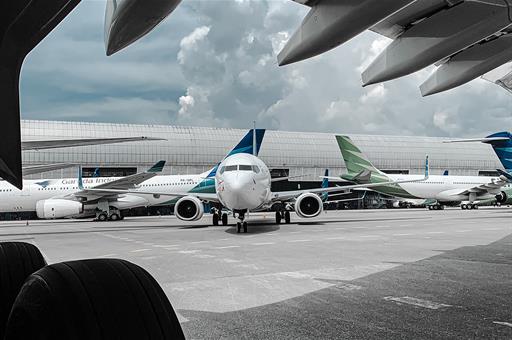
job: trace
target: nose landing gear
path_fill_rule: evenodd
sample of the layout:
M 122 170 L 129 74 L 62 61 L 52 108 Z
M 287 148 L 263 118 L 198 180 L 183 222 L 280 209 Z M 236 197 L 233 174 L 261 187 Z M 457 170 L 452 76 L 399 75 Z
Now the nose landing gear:
M 214 226 L 218 226 L 219 224 L 219 222 L 221 222 L 223 226 L 227 226 L 228 222 L 228 217 L 227 213 L 222 213 L 221 210 L 216 209 L 212 209 L 211 214 L 212 212 L 212 225 Z
M 243 230 L 244 231 L 242 232 L 247 233 L 248 227 L 248 225 L 246 221 L 245 222 L 245 217 L 246 211 L 239 211 L 235 212 L 234 213 L 234 217 L 236 213 L 238 213 L 238 217 L 239 221 L 237 223 L 237 233 L 241 233 L 242 228 Z M 227 219 L 227 216 L 226 217 Z

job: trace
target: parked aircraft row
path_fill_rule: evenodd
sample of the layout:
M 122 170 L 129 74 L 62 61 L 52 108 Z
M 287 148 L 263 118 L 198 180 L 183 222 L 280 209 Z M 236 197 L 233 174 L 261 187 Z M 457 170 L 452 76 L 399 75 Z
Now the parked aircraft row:
M 23 190 L 19 191 L 6 182 L 0 183 L 0 212 L 25 211 L 36 211 L 39 218 L 57 218 L 95 216 L 99 220 L 117 220 L 122 218 L 122 210 L 138 207 L 175 204 L 175 216 L 186 221 L 194 221 L 203 217 L 205 202 L 213 204 L 213 224 L 228 224 L 228 214 L 220 208 L 228 209 L 237 219 L 238 230 L 247 230 L 246 215 L 251 212 L 271 210 L 276 213 L 276 223 L 290 222 L 290 212 L 294 211 L 302 218 L 317 217 L 323 211 L 323 201 L 329 193 L 347 193 L 353 190 L 371 190 L 390 196 L 406 199 L 422 199 L 432 202 L 431 209 L 443 209 L 446 204 L 460 204 L 463 209 L 475 209 L 482 201 L 493 200 L 504 203 L 512 196 L 511 191 L 512 176 L 507 172 L 502 171 L 499 177 L 463 176 L 430 176 L 426 164 L 426 175 L 389 175 L 379 170 L 366 158 L 358 147 L 347 136 L 335 136 L 348 172 L 340 177 L 324 176 L 324 180 L 331 179 L 349 181 L 350 185 L 329 187 L 325 183 L 317 189 L 277 192 L 272 192 L 270 183 L 288 178 L 272 179 L 268 168 L 258 155 L 266 130 L 257 129 L 249 131 L 218 165 L 201 174 L 157 176 L 166 162 L 161 161 L 145 172 L 121 178 L 82 178 L 81 173 L 75 178 L 48 180 L 27 180 Z M 512 150 L 511 134 L 500 133 L 481 140 L 492 144 L 504 166 L 508 171 L 509 163 L 507 150 Z

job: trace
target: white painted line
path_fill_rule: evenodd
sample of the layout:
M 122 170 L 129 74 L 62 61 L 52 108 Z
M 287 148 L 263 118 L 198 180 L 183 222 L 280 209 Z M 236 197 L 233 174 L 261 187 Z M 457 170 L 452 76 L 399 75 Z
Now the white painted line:
M 311 240 L 307 239 L 303 239 L 301 240 L 292 240 L 286 241 L 290 243 L 306 242 L 311 242 Z
M 445 234 L 445 232 L 436 231 L 434 232 L 427 232 L 427 234 Z
M 347 238 L 345 237 L 333 237 L 329 238 L 326 238 L 326 240 L 344 240 Z
M 489 231 L 493 231 L 504 230 L 501 228 L 485 228 L 483 230 Z
M 370 227 L 357 226 L 355 227 L 351 227 L 354 229 L 367 229 Z
M 215 247 L 215 249 L 224 249 L 235 248 L 239 248 L 240 246 L 233 245 L 231 246 Z
M 436 310 L 444 308 L 452 307 L 451 305 L 434 302 L 417 298 L 405 296 L 406 297 L 396 297 L 388 296 L 383 298 L 387 301 L 392 301 L 401 304 L 405 304 L 412 305 L 433 310 Z
M 180 246 L 178 245 L 153 245 L 153 247 L 162 248 L 166 248 Z
M 114 257 L 119 255 L 117 254 L 104 254 L 106 255 L 103 255 L 97 256 L 101 258 L 108 257 Z
M 503 325 L 503 326 L 512 327 L 512 323 L 506 322 L 497 321 L 493 321 L 494 324 Z
M 375 228 L 390 228 L 390 226 L 384 225 L 377 225 L 379 226 L 375 226 Z M 408 225 L 400 225 L 403 226 L 410 226 Z
M 290 232 L 290 234 L 295 234 L 302 233 L 300 231 L 296 231 L 294 232 Z
M 394 234 L 391 236 L 410 236 L 414 234 L 409 233 L 403 233 L 401 234 Z
M 191 244 L 194 244 L 207 243 L 211 241 L 193 241 L 195 242 L 191 242 Z
M 266 245 L 272 245 L 276 243 L 272 242 L 264 242 L 262 243 L 254 243 L 250 245 L 254 245 L 257 246 Z
M 456 230 L 456 232 L 461 233 L 470 232 L 473 230 Z
M 138 252 L 142 252 L 149 251 L 152 249 L 139 249 L 135 250 L 130 251 L 133 253 Z
M 403 225 L 399 225 L 399 227 L 409 227 L 412 225 L 408 224 L 401 224 Z
M 339 227 L 334 229 L 338 230 L 344 230 L 347 228 L 341 227 Z
M 183 251 L 178 251 L 178 253 L 185 254 L 194 254 L 198 252 L 201 252 L 201 250 L 181 250 Z
M 362 238 L 374 238 L 378 237 L 377 238 L 381 236 L 375 235 L 365 235 L 363 236 L 359 236 Z

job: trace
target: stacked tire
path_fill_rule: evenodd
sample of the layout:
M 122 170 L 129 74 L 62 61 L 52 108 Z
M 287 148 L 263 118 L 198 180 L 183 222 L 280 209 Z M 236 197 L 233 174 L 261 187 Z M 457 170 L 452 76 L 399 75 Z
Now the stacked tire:
M 5 293 L 13 301 L 10 305 L 3 299 L 1 309 L 3 318 L 0 338 L 5 335 L 5 340 L 18 339 L 184 339 L 184 335 L 175 312 L 162 289 L 153 277 L 141 267 L 122 259 L 96 259 L 73 261 L 47 265 L 42 256 L 35 246 L 28 244 L 14 245 L 10 243 L 0 243 L 0 291 L 4 294 L 4 288 L 9 284 L 9 293 Z M 12 285 L 5 274 L 15 278 Z M 23 263 L 23 267 L 15 267 L 15 263 Z M 4 256 L 7 248 L 10 255 Z M 5 316 L 7 309 L 11 314 Z

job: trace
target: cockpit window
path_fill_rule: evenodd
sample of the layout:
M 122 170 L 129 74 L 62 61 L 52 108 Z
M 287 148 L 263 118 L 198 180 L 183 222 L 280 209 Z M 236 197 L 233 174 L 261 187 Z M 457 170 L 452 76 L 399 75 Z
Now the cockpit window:
M 256 173 L 260 173 L 260 169 L 257 165 L 253 165 L 252 168 L 252 170 Z
M 219 173 L 222 174 L 223 174 L 225 170 L 225 166 L 224 166 L 220 168 Z
M 233 165 L 229 166 L 225 166 L 225 171 L 227 172 L 232 171 L 236 171 L 237 169 L 237 165 Z
M 242 171 L 251 171 L 253 170 L 251 165 L 239 165 L 239 170 Z

